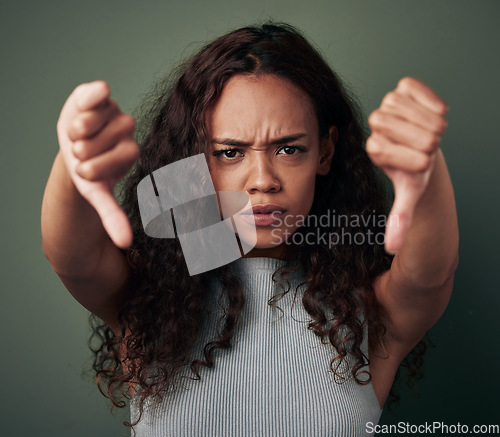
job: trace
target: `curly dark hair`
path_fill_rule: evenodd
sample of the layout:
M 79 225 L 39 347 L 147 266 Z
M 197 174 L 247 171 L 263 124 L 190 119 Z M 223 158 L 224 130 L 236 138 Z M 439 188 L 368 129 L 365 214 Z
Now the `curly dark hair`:
M 140 417 L 134 424 L 123 422 L 132 428 L 140 420 L 146 398 L 155 397 L 161 400 L 164 389 L 173 387 L 180 369 L 185 366 L 190 368 L 194 378 L 200 378 L 199 366 L 213 366 L 218 349 L 229 348 L 245 301 L 244 290 L 240 280 L 226 265 L 214 271 L 222 285 L 228 304 L 218 335 L 205 345 L 203 359 L 192 359 L 191 350 L 200 333 L 210 272 L 193 276 L 189 275 L 179 242 L 174 239 L 150 238 L 144 233 L 137 200 L 137 185 L 143 178 L 164 165 L 201 153 L 207 154 L 209 141 L 205 119 L 206 109 L 217 100 L 229 79 L 236 75 L 275 75 L 296 85 L 310 97 L 318 119 L 320 139 L 328 135 L 329 127 L 336 126 L 339 134 L 330 172 L 325 176 L 317 176 L 315 194 L 310 216 L 321 216 L 332 212 L 347 217 L 342 229 L 344 235 L 363 232 L 363 243 L 342 240 L 331 246 L 321 243 L 310 245 L 298 238 L 287 247 L 285 258 L 289 262 L 272 276 L 282 279 L 299 264 L 304 268 L 306 288 L 302 295 L 303 306 L 311 317 L 308 327 L 323 341 L 333 344 L 330 368 L 340 378 L 353 377 L 358 384 L 366 384 L 372 379 L 367 369 L 369 360 L 360 347 L 368 326 L 371 340 L 381 342 L 388 323 L 376 301 L 372 285 L 376 277 L 390 268 L 392 257 L 385 252 L 382 243 L 373 242 L 373 236 L 385 232 L 382 220 L 366 220 L 365 226 L 358 227 L 351 219 L 362 217 L 387 217 L 392 194 L 381 173 L 371 162 L 364 149 L 367 132 L 359 106 L 340 79 L 327 64 L 317 50 L 292 26 L 280 23 L 267 23 L 257 27 L 246 27 L 230 32 L 204 47 L 153 93 L 156 97 L 146 115 L 147 127 L 139 125 L 140 158 L 122 186 L 122 205 L 131 220 L 134 236 L 133 246 L 123 251 L 132 270 L 124 302 L 118 317 L 121 337 L 91 314 L 93 333 L 89 342 L 94 355 L 93 367 L 100 391 L 117 407 L 124 407 L 130 397 L 126 384 L 137 383 L 140 388 Z M 340 233 L 339 227 L 331 223 L 324 225 L 311 220 L 295 232 L 303 233 L 319 229 L 329 236 Z M 337 371 L 349 353 L 356 360 L 348 376 Z M 276 305 L 279 295 L 268 303 Z

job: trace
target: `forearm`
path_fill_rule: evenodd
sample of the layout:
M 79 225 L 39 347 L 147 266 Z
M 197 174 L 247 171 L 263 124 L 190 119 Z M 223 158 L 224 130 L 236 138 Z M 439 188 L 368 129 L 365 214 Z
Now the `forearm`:
M 57 154 L 45 190 L 42 205 L 41 226 L 42 234 L 43 252 L 57 273 L 73 277 L 83 277 L 93 270 L 97 265 L 104 246 L 108 239 L 107 235 L 103 228 L 100 218 L 95 210 L 79 193 L 72 182 L 60 153 Z
M 441 285 L 454 273 L 458 260 L 458 226 L 453 188 L 442 151 L 438 150 L 436 154 L 436 160 L 428 184 L 415 209 L 411 225 L 403 245 L 395 257 L 394 261 L 402 278 L 417 287 L 430 288 Z

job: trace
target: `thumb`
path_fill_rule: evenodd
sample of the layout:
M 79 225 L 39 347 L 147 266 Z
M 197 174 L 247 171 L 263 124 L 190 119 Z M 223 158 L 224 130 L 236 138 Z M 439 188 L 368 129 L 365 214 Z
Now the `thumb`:
M 115 245 L 121 248 L 129 247 L 132 243 L 133 235 L 130 223 L 125 213 L 116 201 L 110 187 L 102 183 L 103 187 L 95 188 L 85 195 L 88 202 L 94 207 L 100 218 L 104 228 Z
M 401 249 L 411 224 L 414 210 L 420 196 L 420 192 L 411 185 L 411 177 L 400 173 L 394 182 L 393 179 L 395 193 L 395 197 L 393 205 L 388 218 L 385 235 L 385 250 L 389 253 L 394 254 Z

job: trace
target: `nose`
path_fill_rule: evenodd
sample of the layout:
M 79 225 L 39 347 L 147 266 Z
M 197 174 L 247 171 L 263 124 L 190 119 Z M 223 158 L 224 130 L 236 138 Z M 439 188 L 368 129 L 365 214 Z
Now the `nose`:
M 266 155 L 262 152 L 261 156 L 256 156 L 252 163 L 251 163 L 247 180 L 247 186 L 246 191 L 250 194 L 258 192 L 277 192 L 281 190 L 281 184 L 275 168 L 274 168 L 273 164 Z

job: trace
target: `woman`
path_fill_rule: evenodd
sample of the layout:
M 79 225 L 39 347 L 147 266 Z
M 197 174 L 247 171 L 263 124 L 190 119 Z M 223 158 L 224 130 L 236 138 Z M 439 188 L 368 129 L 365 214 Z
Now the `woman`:
M 368 119 L 372 132 L 366 143 L 358 109 L 335 74 L 296 29 L 281 23 L 238 29 L 207 45 L 185 65 L 177 82 L 158 96 L 152 119 L 139 149 L 133 138 L 134 120 L 120 111 L 103 82 L 80 85 L 67 100 L 58 123 L 60 149 L 48 182 L 42 209 L 43 251 L 72 295 L 97 317 L 94 333 L 96 377 L 101 390 L 116 406 L 126 406 L 119 396 L 132 396 L 131 415 L 139 435 L 363 435 L 377 422 L 401 362 L 442 314 L 450 297 L 458 251 L 458 233 L 453 191 L 439 143 L 445 128 L 446 105 L 430 88 L 415 79 L 404 78 Z M 257 237 L 256 246 L 242 259 L 208 272 L 190 276 L 178 240 L 147 237 L 143 229 L 137 200 L 137 184 L 160 167 L 204 153 L 215 191 L 239 191 L 249 195 Z M 384 238 L 388 202 L 374 162 L 393 181 L 395 197 Z M 124 185 L 123 212 L 113 197 L 113 187 L 134 166 Z

